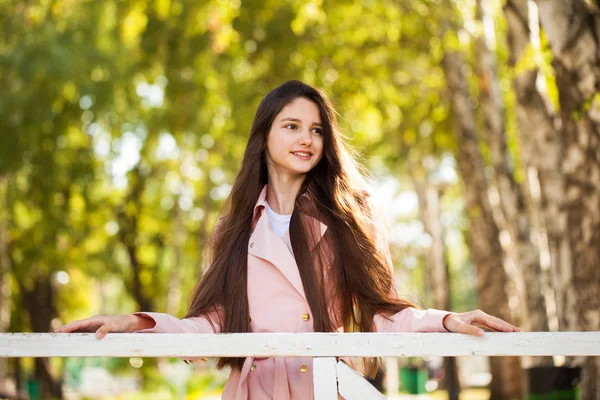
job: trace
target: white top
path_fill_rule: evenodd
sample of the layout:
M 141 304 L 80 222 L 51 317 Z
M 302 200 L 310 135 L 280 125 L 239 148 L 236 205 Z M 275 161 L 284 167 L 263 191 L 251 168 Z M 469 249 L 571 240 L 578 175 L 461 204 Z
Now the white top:
M 269 217 L 270 223 L 273 230 L 282 238 L 283 238 L 285 234 L 288 230 L 290 225 L 291 215 L 285 215 L 279 214 L 273 211 L 265 201 L 266 207 L 266 211 Z

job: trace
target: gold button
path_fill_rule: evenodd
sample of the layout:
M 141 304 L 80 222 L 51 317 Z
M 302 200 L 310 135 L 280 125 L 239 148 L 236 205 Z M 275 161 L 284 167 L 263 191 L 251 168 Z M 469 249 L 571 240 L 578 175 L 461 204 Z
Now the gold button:
M 302 313 L 302 318 L 304 321 L 308 321 L 310 319 L 310 315 L 308 313 L 304 313 L 303 315 Z
M 250 248 L 256 247 L 255 246 L 255 242 L 251 242 L 250 244 Z
M 305 373 L 308 371 L 308 367 L 305 365 L 301 365 L 300 368 L 300 372 Z
M 257 365 L 253 364 L 252 365 L 250 369 L 251 371 L 255 371 L 257 367 L 255 366 Z
M 251 316 L 249 316 L 249 322 L 253 321 L 252 320 Z

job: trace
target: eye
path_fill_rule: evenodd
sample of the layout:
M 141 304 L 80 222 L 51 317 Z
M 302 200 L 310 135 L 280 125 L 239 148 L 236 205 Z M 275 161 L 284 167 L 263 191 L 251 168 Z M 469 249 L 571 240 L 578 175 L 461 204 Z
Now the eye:
M 313 128 L 313 132 L 319 135 L 322 135 L 322 129 L 320 128 Z
M 297 125 L 295 124 L 288 124 L 284 126 L 284 128 L 293 127 L 290 129 L 296 129 L 297 127 Z

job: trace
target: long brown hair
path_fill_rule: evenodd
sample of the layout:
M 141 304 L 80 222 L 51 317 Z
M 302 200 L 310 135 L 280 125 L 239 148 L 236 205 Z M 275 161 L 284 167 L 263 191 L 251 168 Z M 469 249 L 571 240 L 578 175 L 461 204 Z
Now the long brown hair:
M 250 332 L 247 277 L 248 243 L 251 235 L 253 211 L 261 190 L 268 180 L 265 153 L 268 133 L 277 114 L 296 98 L 302 97 L 314 102 L 319 108 L 321 117 L 324 152 L 322 159 L 306 176 L 297 196 L 289 227 L 290 239 L 306 296 L 312 313 L 315 332 L 334 332 L 342 322 L 346 331 L 373 332 L 373 316 L 381 312 L 387 315 L 415 305 L 396 297 L 391 269 L 378 243 L 374 220 L 362 176 L 337 127 L 335 111 L 324 92 L 293 79 L 270 91 L 262 100 L 255 115 L 240 171 L 234 183 L 213 236 L 210 251 L 210 266 L 195 288 L 187 316 L 218 315 L 221 333 Z M 311 229 L 302 221 L 305 214 L 314 216 L 327 225 L 327 231 L 317 246 L 310 252 Z M 217 367 L 241 368 L 244 358 L 221 358 Z M 366 359 L 367 373 L 372 377 L 376 372 L 378 359 Z M 328 288 L 333 293 L 325 293 L 326 275 Z

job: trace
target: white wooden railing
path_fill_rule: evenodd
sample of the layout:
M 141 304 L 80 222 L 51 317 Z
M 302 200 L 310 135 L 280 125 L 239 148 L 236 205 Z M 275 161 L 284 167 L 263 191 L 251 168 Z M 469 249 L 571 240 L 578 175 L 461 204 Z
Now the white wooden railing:
M 192 334 L 109 334 L 100 341 L 92 334 L 17 333 L 0 335 L 0 357 L 171 357 L 184 358 L 207 357 L 256 357 L 293 356 L 314 357 L 313 366 L 315 400 L 337 399 L 338 391 L 345 399 L 383 399 L 384 397 L 359 374 L 342 362 L 336 362 L 336 357 L 468 356 L 472 355 L 493 356 L 578 356 L 600 356 L 600 332 L 574 332 L 496 333 L 488 332 L 482 337 L 445 333 L 302 333 Z

